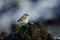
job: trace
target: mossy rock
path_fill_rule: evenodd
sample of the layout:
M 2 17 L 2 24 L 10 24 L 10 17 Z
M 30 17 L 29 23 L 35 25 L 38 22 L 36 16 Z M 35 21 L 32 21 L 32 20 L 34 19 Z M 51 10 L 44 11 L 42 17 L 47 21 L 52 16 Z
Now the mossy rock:
M 54 40 L 53 37 L 48 31 L 47 27 L 44 25 L 42 23 L 36 22 L 32 24 L 31 23 L 28 23 L 20 28 L 20 30 L 19 29 L 17 33 L 15 33 L 15 35 L 12 34 L 12 36 L 11 36 L 12 38 L 10 38 L 8 37 L 8 40 L 11 39 L 11 40 Z M 16 36 L 18 36 L 16 37 Z M 12 36 L 13 36 L 13 37 Z

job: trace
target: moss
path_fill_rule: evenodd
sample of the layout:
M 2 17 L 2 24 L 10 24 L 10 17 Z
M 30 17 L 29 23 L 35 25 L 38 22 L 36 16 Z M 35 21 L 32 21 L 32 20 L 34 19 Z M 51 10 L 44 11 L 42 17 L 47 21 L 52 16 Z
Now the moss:
M 28 23 L 20 28 L 20 30 L 19 29 L 17 33 L 15 33 L 15 35 L 12 34 L 11 36 L 13 36 L 12 38 L 14 38 L 12 40 L 15 39 L 16 40 L 17 39 L 17 40 L 54 40 L 52 35 L 48 32 L 48 30 L 45 25 L 43 25 L 42 23 L 36 22 L 34 24 Z M 11 38 L 8 38 L 8 40 L 11 39 Z M 17 35 L 15 36 L 15 35 Z M 16 36 L 18 36 L 16 37 Z

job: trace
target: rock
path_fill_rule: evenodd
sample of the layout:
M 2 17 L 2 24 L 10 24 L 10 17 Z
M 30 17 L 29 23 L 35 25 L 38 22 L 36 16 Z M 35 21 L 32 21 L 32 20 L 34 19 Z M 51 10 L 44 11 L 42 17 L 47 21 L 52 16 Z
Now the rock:
M 7 38 L 7 40 L 54 40 L 52 35 L 48 32 L 48 30 L 45 25 L 42 24 L 38 22 L 34 23 L 35 24 L 28 23 L 20 28 L 17 33 L 11 33 Z

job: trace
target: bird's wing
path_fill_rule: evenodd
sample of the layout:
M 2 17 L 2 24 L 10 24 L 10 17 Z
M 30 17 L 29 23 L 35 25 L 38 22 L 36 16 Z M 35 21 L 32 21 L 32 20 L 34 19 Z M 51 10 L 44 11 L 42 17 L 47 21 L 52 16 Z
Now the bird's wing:
M 18 20 L 19 21 L 17 22 L 22 21 L 22 18 L 25 16 L 23 16 Z

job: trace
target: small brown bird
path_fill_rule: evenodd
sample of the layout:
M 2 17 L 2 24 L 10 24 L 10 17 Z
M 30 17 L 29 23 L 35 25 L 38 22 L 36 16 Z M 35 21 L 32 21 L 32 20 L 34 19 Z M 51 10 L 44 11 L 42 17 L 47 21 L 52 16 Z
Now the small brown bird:
M 17 21 L 21 24 L 27 24 L 29 20 L 29 15 L 26 13 Z

